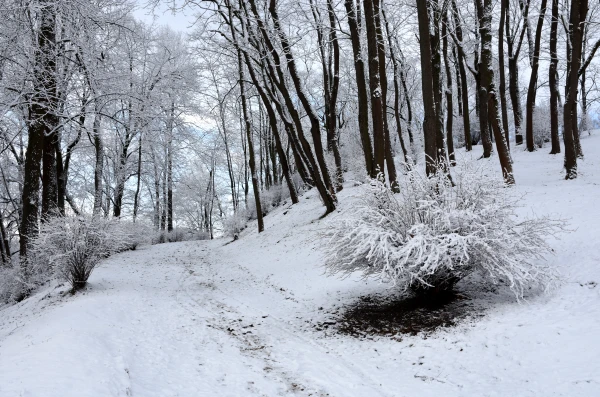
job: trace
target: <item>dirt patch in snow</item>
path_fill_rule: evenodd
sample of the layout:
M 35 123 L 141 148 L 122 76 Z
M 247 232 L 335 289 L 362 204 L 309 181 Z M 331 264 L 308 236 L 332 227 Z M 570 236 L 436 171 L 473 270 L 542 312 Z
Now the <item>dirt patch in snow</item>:
M 483 315 L 481 309 L 476 307 L 468 296 L 452 293 L 448 293 L 434 298 L 414 297 L 363 296 L 354 303 L 331 312 L 330 320 L 315 324 L 316 330 L 326 330 L 357 337 L 376 336 L 384 336 L 395 337 L 405 334 L 415 335 L 420 334 L 428 335 L 440 328 L 454 326 L 467 317 L 479 317 Z

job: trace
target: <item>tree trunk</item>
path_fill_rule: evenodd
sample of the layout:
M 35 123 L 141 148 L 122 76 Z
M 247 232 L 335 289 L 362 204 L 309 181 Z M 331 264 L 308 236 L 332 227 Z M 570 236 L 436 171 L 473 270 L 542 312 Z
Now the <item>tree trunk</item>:
M 4 266 L 9 266 L 11 263 L 11 258 L 10 247 L 6 230 L 4 226 L 4 218 L 1 209 L 0 212 L 0 263 Z
M 468 83 L 465 66 L 466 60 L 463 53 L 459 50 L 458 55 L 458 62 L 459 68 L 462 99 L 462 112 L 466 151 L 472 151 L 472 139 L 470 129 L 469 98 L 468 93 Z M 457 39 L 462 43 L 463 37 L 462 28 L 459 17 L 456 1 L 452 0 L 453 17 Z
M 512 170 L 512 166 L 504 132 L 502 128 L 498 105 L 496 89 L 494 83 L 494 76 L 492 66 L 492 36 L 491 32 L 492 10 L 492 0 L 476 0 L 478 5 L 479 26 L 481 39 L 481 60 L 479 73 L 481 78 L 481 95 L 480 99 L 482 107 L 480 114 L 480 119 L 485 119 L 487 123 L 481 124 L 482 128 L 488 128 L 488 119 L 491 123 L 495 138 L 498 155 L 505 183 L 510 184 L 515 184 Z
M 22 259 L 26 258 L 30 239 L 36 235 L 38 228 L 38 219 L 41 166 L 45 143 L 45 138 L 56 125 L 54 113 L 56 106 L 56 84 L 55 35 L 55 11 L 54 6 L 49 0 L 40 2 L 40 25 L 35 54 L 35 63 L 33 85 L 34 94 L 29 107 L 28 138 L 27 151 L 25 157 L 22 199 L 22 209 L 20 233 L 20 254 Z M 25 273 L 24 277 L 28 276 L 26 267 L 24 267 Z M 23 261 L 24 266 L 27 262 Z
M 493 74 L 491 62 L 492 62 L 491 43 L 491 23 L 492 19 L 491 10 L 488 10 L 482 2 L 484 0 L 475 0 L 478 17 L 478 24 L 480 47 L 480 59 L 478 63 L 478 74 L 479 86 L 478 90 L 479 118 L 480 131 L 483 148 L 483 157 L 488 158 L 491 156 L 492 148 L 491 138 L 489 132 L 489 127 L 490 123 L 489 116 L 488 103 L 489 86 L 493 81 Z
M 311 127 L 311 132 L 315 154 L 320 168 L 323 181 L 328 192 L 328 195 L 324 199 L 328 213 L 334 210 L 336 201 L 335 191 L 333 187 L 325 159 L 321 138 L 320 126 L 320 122 L 311 102 L 302 87 L 301 82 L 291 50 L 291 46 L 280 24 L 278 15 L 276 9 L 275 0 L 271 0 L 269 6 L 269 11 L 273 19 L 275 29 L 279 37 L 287 61 L 287 65 L 289 72 L 299 98 L 310 121 Z
M 328 148 L 333 154 L 336 167 L 336 175 L 335 182 L 337 191 L 343 190 L 343 172 L 341 155 L 339 149 L 339 143 L 338 136 L 339 132 L 337 126 L 337 101 L 339 89 L 340 73 L 340 50 L 336 30 L 336 17 L 332 0 L 327 0 L 327 9 L 329 18 L 330 28 L 329 42 L 332 47 L 333 53 L 333 65 L 328 65 L 334 69 L 329 73 L 328 84 L 330 85 L 329 94 L 329 104 L 327 108 L 326 115 L 327 136 Z
M 134 196 L 133 215 L 133 222 L 135 223 L 137 217 L 139 205 L 141 186 L 142 159 L 142 145 L 143 141 L 142 137 L 142 133 L 140 133 L 138 147 L 138 157 L 136 175 L 137 179 L 136 184 L 136 188 Z
M 47 125 L 47 128 L 52 130 L 45 133 L 44 140 L 43 158 L 42 165 L 43 169 L 42 184 L 42 204 L 41 217 L 42 221 L 51 216 L 56 216 L 58 213 L 58 181 L 57 172 L 56 149 L 58 142 L 58 135 L 55 126 L 59 123 L 55 122 L 55 116 L 47 115 L 46 119 L 52 120 L 52 124 Z
M 173 142 L 174 120 L 174 104 L 172 101 L 171 105 L 169 119 L 169 124 L 167 134 L 167 171 L 166 169 L 167 175 L 167 231 L 172 232 L 174 228 L 173 225 L 173 167 Z
M 504 34 L 506 15 L 509 11 L 509 0 L 501 0 L 501 10 L 498 33 L 498 50 L 499 72 L 499 91 L 502 120 L 503 130 L 504 128 L 506 142 L 509 149 L 510 149 L 510 140 L 506 94 L 506 84 L 504 54 Z
M 301 122 L 285 83 L 285 79 L 279 56 L 270 39 L 268 30 L 259 15 L 255 0 L 249 0 L 252 12 L 268 50 L 275 62 L 277 74 L 268 62 L 269 73 L 281 92 L 294 123 L 303 149 L 309 161 L 307 166 L 312 174 L 312 178 L 326 207 L 326 213 L 334 212 L 336 204 L 336 197 L 331 188 L 331 183 L 324 159 L 320 131 L 319 121 L 301 87 L 300 80 L 295 67 L 295 63 L 285 35 L 280 29 L 274 2 L 270 4 L 270 12 L 273 17 L 278 32 L 284 46 L 284 51 L 292 79 L 305 110 L 310 110 L 309 114 L 311 121 L 311 131 L 313 138 L 317 160 L 313 157 L 310 144 L 304 135 Z M 322 168 L 322 173 L 319 172 L 319 164 Z M 246 11 L 246 19 L 249 17 Z M 264 61 L 270 62 L 270 58 Z M 279 76 L 279 82 L 276 81 Z
M 261 85 L 259 81 L 251 60 L 248 54 L 239 47 L 238 48 L 243 55 L 252 81 L 260 96 L 263 102 L 264 108 L 266 109 L 271 131 L 274 135 L 276 147 L 279 157 L 283 175 L 289 190 L 292 203 L 295 204 L 299 202 L 296 190 L 292 180 L 287 160 L 279 134 L 277 124 L 277 117 L 271 105 L 271 101 L 266 91 L 266 88 Z M 317 187 L 322 195 L 326 195 L 325 186 L 317 177 L 315 180 Z M 242 30 L 245 38 L 246 35 L 245 26 L 242 26 Z M 257 212 L 259 212 L 261 207 L 257 207 Z M 251 136 L 249 136 L 249 144 L 251 140 Z M 335 209 L 335 205 L 331 210 Z
M 559 136 L 559 116 L 558 99 L 559 91 L 557 77 L 558 56 L 557 53 L 557 38 L 559 11 L 558 0 L 552 0 L 552 11 L 550 35 L 550 58 L 549 77 L 550 99 L 551 134 L 552 148 L 550 154 L 557 154 L 561 152 Z
M 345 0 L 345 5 L 348 18 L 348 22 L 353 52 L 356 81 L 357 85 L 358 105 L 358 123 L 365 162 L 367 174 L 372 176 L 374 174 L 373 169 L 373 148 L 369 132 L 369 118 L 368 111 L 369 105 L 366 81 L 365 78 L 365 66 L 360 39 L 359 23 L 357 20 L 357 11 L 355 5 L 354 0 Z
M 541 42 L 541 34 L 546 10 L 547 0 L 542 0 L 535 36 L 535 40 L 532 63 L 532 68 L 527 96 L 526 109 L 526 145 L 529 152 L 535 151 L 533 124 L 533 114 L 535 109 L 535 105 L 537 89 L 537 84 L 539 64 L 539 57 Z
M 444 10 L 442 30 L 443 44 L 443 54 L 446 76 L 446 114 L 446 138 L 448 149 L 448 153 L 450 165 L 452 166 L 456 165 L 455 153 L 454 153 L 453 130 L 453 94 L 452 73 L 448 55 L 448 50 L 447 27 L 448 23 L 447 12 Z
M 433 96 L 429 93 L 433 93 L 433 72 L 430 36 L 429 15 L 427 2 L 420 0 L 416 0 L 419 26 L 419 41 L 421 58 L 422 86 L 424 113 L 424 120 L 423 124 L 426 168 L 426 172 L 428 176 L 435 174 L 437 169 L 436 163 L 437 159 L 436 126 L 436 108 Z
M 384 138 L 385 160 L 391 189 L 395 192 L 399 192 L 399 188 L 397 180 L 397 175 L 395 165 L 393 148 L 391 142 L 387 112 L 387 99 L 388 85 L 386 69 L 385 41 L 383 35 L 381 20 L 381 15 L 380 0 L 373 0 L 373 6 L 375 30 L 377 41 L 377 46 L 379 61 L 379 73 L 380 77 L 383 124 Z
M 581 0 L 579 1 L 572 1 L 571 5 L 569 25 L 568 40 L 571 44 L 570 49 L 567 53 L 568 67 L 568 72 L 566 81 L 565 92 L 566 91 L 563 117 L 564 119 L 564 134 L 566 179 L 577 179 L 577 152 L 575 138 L 578 134 L 577 115 L 577 106 L 578 72 L 581 65 L 584 23 L 588 10 L 588 0 Z
M 242 112 L 246 134 L 248 149 L 247 149 L 249 158 L 248 160 L 250 169 L 256 210 L 257 214 L 258 232 L 260 233 L 264 231 L 264 224 L 258 180 L 256 168 L 251 121 L 248 112 L 248 107 L 246 94 L 244 62 L 242 52 L 240 48 L 237 36 L 236 31 L 233 25 L 230 25 L 233 41 L 237 48 L 237 55 L 239 79 Z M 230 21 L 233 22 L 233 15 L 232 6 L 228 7 Z
M 520 100 L 519 77 L 518 60 L 523 39 L 527 27 L 524 23 L 516 50 L 514 47 L 515 41 L 515 37 L 511 30 L 510 19 L 510 13 L 506 13 L 505 17 L 506 21 L 505 23 L 508 54 L 509 82 L 509 91 L 513 113 L 515 129 L 515 144 L 520 146 L 523 142 L 523 137 L 521 129 L 522 121 L 522 106 Z M 525 4 L 520 0 L 520 4 L 524 19 L 527 20 L 530 0 Z
M 385 148 L 384 115 L 384 105 L 382 95 L 382 91 L 379 60 L 378 40 L 376 30 L 374 2 L 379 0 L 364 0 L 364 9 L 369 65 L 369 75 L 371 106 L 371 113 L 373 132 L 374 153 L 373 174 L 371 175 L 374 179 L 380 173 L 385 174 Z
M 399 63 L 394 50 L 394 43 L 388 22 L 384 10 L 382 10 L 382 16 L 385 24 L 387 37 L 390 50 L 390 55 L 393 67 L 394 85 L 394 115 L 398 137 L 402 149 L 405 165 L 409 166 L 408 154 L 403 137 L 402 130 L 400 112 L 400 78 Z
M 102 207 L 103 185 L 104 152 L 103 143 L 100 130 L 101 126 L 101 118 L 98 107 L 96 107 L 96 112 L 94 116 L 93 129 L 93 142 L 95 150 L 94 184 L 94 194 L 93 215 L 97 217 L 100 213 Z
M 430 33 L 433 73 L 433 93 L 436 109 L 436 136 L 437 142 L 438 160 L 440 164 L 447 164 L 446 139 L 444 132 L 444 118 L 443 97 L 442 93 L 443 89 L 442 74 L 442 57 L 441 53 L 442 41 L 440 28 L 441 18 L 441 8 L 438 0 L 430 0 L 429 3 L 432 8 L 432 19 L 429 24 L 433 24 L 433 29 Z

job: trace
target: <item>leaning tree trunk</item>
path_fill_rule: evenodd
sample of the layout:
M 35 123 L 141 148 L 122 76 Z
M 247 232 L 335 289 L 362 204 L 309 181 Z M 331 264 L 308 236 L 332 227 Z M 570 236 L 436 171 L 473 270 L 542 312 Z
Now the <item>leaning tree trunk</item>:
M 271 101 L 267 93 L 267 89 L 261 85 L 249 55 L 241 47 L 237 47 L 243 55 L 252 81 L 260 96 L 267 113 L 270 127 L 275 139 L 276 148 L 280 161 L 284 178 L 286 181 L 292 203 L 295 204 L 299 202 L 296 190 L 291 177 L 291 173 L 289 167 L 278 130 L 276 114 L 271 105 L 276 101 Z M 312 175 L 321 194 L 327 196 L 327 192 L 325 186 L 318 175 Z M 244 39 L 246 32 L 245 27 L 243 26 Z M 260 212 L 261 207 L 257 207 L 257 212 Z M 249 136 L 249 143 L 251 140 L 251 136 Z M 303 143 L 308 146 L 308 142 Z M 316 162 L 314 165 L 316 171 Z M 258 189 L 258 185 L 254 188 Z M 254 176 L 253 181 L 254 184 Z
M 280 39 L 287 62 L 288 69 L 298 97 L 304 108 L 310 121 L 311 127 L 311 132 L 315 154 L 318 162 L 324 184 L 327 189 L 328 194 L 323 198 L 327 209 L 327 213 L 332 212 L 335 208 L 337 200 L 325 159 L 321 138 L 320 125 L 320 121 L 311 103 L 302 86 L 293 55 L 291 51 L 291 46 L 287 37 L 280 24 L 278 14 L 276 8 L 275 0 L 271 0 L 269 6 L 269 12 L 273 19 L 275 30 Z
M 244 62 L 242 52 L 239 47 L 239 43 L 236 31 L 233 25 L 233 12 L 230 4 L 228 8 L 229 14 L 229 18 L 231 23 L 230 28 L 233 41 L 237 48 L 237 55 L 239 79 L 241 103 L 248 148 L 249 164 L 255 202 L 255 206 L 257 215 L 258 231 L 260 233 L 264 231 L 264 224 L 258 179 L 256 169 L 253 139 L 252 132 L 252 127 L 248 111 L 248 106 L 246 94 Z

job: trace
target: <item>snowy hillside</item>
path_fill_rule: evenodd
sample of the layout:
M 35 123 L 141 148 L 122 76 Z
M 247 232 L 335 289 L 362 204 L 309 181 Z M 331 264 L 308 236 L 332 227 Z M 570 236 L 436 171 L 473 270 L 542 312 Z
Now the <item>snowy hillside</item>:
M 330 278 L 323 275 L 320 232 L 329 220 L 351 210 L 352 182 L 340 195 L 340 211 L 321 221 L 322 205 L 314 191 L 304 195 L 297 206 L 284 206 L 265 217 L 265 232 L 258 236 L 252 224 L 235 243 L 223 240 L 176 243 L 145 247 L 107 259 L 92 275 L 87 289 L 73 296 L 64 293 L 65 287 L 49 288 L 20 303 L 0 311 L 0 397 L 27 396 L 160 396 L 457 396 L 600 396 L 600 255 L 600 134 L 582 140 L 586 158 L 580 164 L 578 180 L 563 181 L 562 157 L 549 156 L 547 148 L 530 154 L 517 149 L 514 153 L 516 189 L 525 194 L 525 210 L 567 218 L 573 231 L 552 244 L 557 254 L 548 259 L 559 268 L 565 279 L 558 291 L 517 303 L 509 293 L 492 294 L 465 292 L 481 310 L 451 327 L 427 334 L 361 338 L 336 334 L 326 328 L 332 312 L 368 294 L 396 292 L 375 281 Z

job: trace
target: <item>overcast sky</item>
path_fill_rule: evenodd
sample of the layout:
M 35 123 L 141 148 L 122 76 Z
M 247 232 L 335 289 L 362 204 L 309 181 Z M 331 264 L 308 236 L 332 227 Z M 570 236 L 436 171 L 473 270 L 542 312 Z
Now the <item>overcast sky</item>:
M 194 20 L 189 11 L 185 12 L 179 11 L 174 15 L 172 11 L 170 11 L 167 5 L 162 5 L 152 10 L 145 7 L 147 1 L 139 0 L 140 8 L 134 12 L 135 17 L 148 23 L 154 22 L 160 25 L 168 25 L 174 30 L 185 32 L 189 32 L 190 28 L 189 27 L 193 22 Z M 162 1 L 162 3 L 172 4 L 170 2 Z

